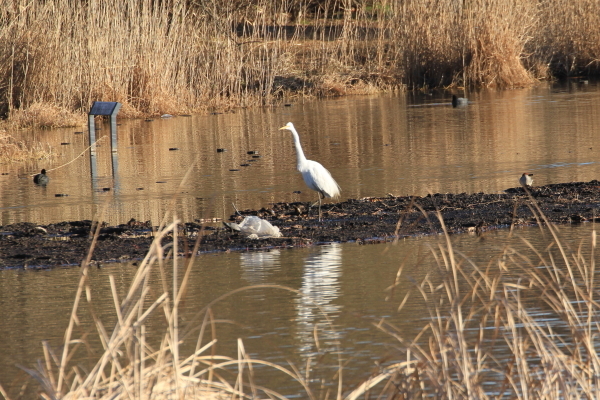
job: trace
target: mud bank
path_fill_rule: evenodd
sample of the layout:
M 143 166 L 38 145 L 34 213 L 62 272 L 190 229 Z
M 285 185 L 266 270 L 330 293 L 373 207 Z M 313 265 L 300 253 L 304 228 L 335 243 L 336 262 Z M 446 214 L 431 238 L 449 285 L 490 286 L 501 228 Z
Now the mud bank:
M 543 224 L 538 208 L 550 222 L 558 224 L 581 223 L 595 220 L 600 213 L 600 182 L 595 180 L 590 182 L 580 182 L 556 184 L 532 188 L 531 197 L 521 188 L 511 188 L 500 194 L 436 194 L 423 197 L 414 196 L 352 199 L 343 202 L 323 204 L 323 222 L 318 222 L 316 208 L 307 216 L 308 203 L 278 203 L 260 210 L 245 210 L 231 216 L 230 220 L 241 221 L 245 215 L 255 215 L 268 220 L 282 232 L 282 238 L 251 239 L 222 225 L 202 225 L 196 222 L 183 223 L 178 245 L 182 256 L 189 256 L 199 240 L 199 252 L 222 251 L 247 251 L 299 247 L 331 242 L 381 243 L 408 236 L 437 234 L 444 231 L 436 215 L 439 210 L 450 235 L 471 232 L 482 234 L 491 229 L 507 228 L 511 226 Z M 39 269 L 80 264 L 88 254 L 92 240 L 92 221 L 75 221 L 46 225 L 20 223 L 0 227 L 0 269 L 11 268 Z M 139 260 L 145 256 L 153 239 L 151 223 L 140 223 L 133 220 L 126 224 L 115 226 L 102 226 L 91 259 L 98 266 L 107 262 Z M 173 239 L 168 237 L 165 243 Z

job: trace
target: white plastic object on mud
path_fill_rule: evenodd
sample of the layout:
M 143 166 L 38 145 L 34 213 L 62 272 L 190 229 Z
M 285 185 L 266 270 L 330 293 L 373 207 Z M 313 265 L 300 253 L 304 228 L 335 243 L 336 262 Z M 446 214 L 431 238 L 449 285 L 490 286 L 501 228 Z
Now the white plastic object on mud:
M 238 230 L 230 225 L 238 225 L 239 231 L 246 235 L 251 239 L 255 239 L 277 237 L 281 237 L 282 235 L 278 227 L 272 225 L 267 221 L 256 216 L 248 216 L 239 224 L 230 224 L 229 226 L 233 229 Z

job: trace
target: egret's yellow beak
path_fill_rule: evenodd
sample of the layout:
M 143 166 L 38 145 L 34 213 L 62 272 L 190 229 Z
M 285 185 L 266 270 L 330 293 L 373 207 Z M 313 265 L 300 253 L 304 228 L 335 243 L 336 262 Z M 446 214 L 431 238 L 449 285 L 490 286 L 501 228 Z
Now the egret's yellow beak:
M 287 124 L 286 126 L 284 126 L 278 129 L 281 130 L 288 129 L 288 128 Z

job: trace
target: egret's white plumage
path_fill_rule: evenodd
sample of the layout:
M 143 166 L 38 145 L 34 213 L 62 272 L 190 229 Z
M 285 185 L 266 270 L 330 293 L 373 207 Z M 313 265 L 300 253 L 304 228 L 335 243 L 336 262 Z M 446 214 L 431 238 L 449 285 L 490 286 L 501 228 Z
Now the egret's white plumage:
M 327 169 L 317 162 L 312 160 L 308 160 L 305 156 L 300 141 L 299 136 L 293 124 L 290 122 L 279 130 L 288 130 L 292 132 L 297 158 L 297 170 L 301 173 L 306 184 L 311 189 L 318 192 L 319 212 L 319 220 L 321 220 L 321 199 L 327 197 L 334 198 L 340 195 L 340 188 Z

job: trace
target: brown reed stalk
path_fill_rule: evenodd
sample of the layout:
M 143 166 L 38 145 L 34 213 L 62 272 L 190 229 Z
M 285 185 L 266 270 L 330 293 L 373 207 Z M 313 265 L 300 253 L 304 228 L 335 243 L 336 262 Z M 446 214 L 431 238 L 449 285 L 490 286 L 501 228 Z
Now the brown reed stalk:
M 69 325 L 65 334 L 62 356 L 60 360 L 58 380 L 55 386 L 51 371 L 48 371 L 50 381 L 54 389 L 51 395 L 61 397 L 62 395 L 62 386 L 65 376 L 65 372 L 66 364 L 69 359 L 69 347 L 71 343 L 71 338 L 74 326 L 77 320 L 76 316 L 83 289 L 86 287 L 87 275 L 91 259 L 99 234 L 101 227 L 101 214 L 96 222 L 91 245 L 85 260 L 82 262 L 80 275 L 80 279 L 77 290 L 74 304 L 69 321 Z M 46 363 L 49 363 L 48 358 Z
M 276 104 L 288 96 L 331 96 L 406 88 L 441 86 L 506 88 L 523 86 L 550 75 L 594 74 L 598 72 L 600 55 L 600 18 L 595 1 L 536 0 L 470 0 L 459 2 L 448 0 L 327 0 L 316 2 L 297 0 L 274 2 L 267 0 L 241 1 L 236 0 L 191 2 L 183 0 L 145 0 L 90 2 L 67 0 L 1 0 L 0 8 L 0 114 L 10 116 L 19 125 L 64 126 L 82 120 L 94 100 L 120 101 L 123 105 L 121 115 L 126 117 L 196 112 L 245 106 Z
M 179 220 L 174 216 L 171 223 L 157 231 L 151 249 L 138 268 L 124 299 L 120 301 L 113 276 L 109 278 L 117 319 L 112 331 L 106 329 L 97 315 L 91 312 L 104 351 L 93 368 L 84 374 L 73 366 L 72 374 L 68 374 L 68 364 L 75 350 L 70 344 L 74 342 L 72 322 L 76 320 L 81 296 L 85 290 L 88 302 L 91 307 L 91 288 L 87 286 L 84 272 L 80 281 L 61 359 L 52 358 L 50 349 L 45 347 L 46 365 L 35 370 L 23 369 L 42 384 L 44 395 L 50 398 L 97 398 L 102 399 L 141 398 L 195 398 L 204 399 L 228 397 L 237 398 L 266 396 L 281 399 L 285 398 L 274 390 L 257 385 L 254 381 L 254 366 L 263 365 L 279 371 L 298 383 L 304 388 L 307 398 L 316 399 L 309 385 L 310 377 L 309 367 L 304 373 L 292 365 L 288 368 L 268 362 L 250 358 L 245 351 L 242 339 L 238 341 L 238 359 L 220 356 L 210 352 L 217 341 L 215 337 L 207 343 L 203 343 L 203 336 L 208 322 L 213 320 L 211 308 L 219 301 L 238 293 L 259 288 L 270 288 L 287 291 L 301 297 L 300 291 L 276 285 L 262 285 L 240 288 L 216 299 L 200 311 L 204 321 L 199 328 L 194 325 L 188 327 L 185 334 L 180 334 L 178 309 L 185 293 L 193 263 L 188 261 L 184 277 L 179 281 L 178 274 L 177 245 Z M 152 271 L 167 252 L 168 247 L 173 249 L 172 278 L 170 283 L 164 278 L 158 294 L 146 305 L 151 292 L 148 280 Z M 167 323 L 164 332 L 152 332 L 163 336 L 160 345 L 156 350 L 148 346 L 146 320 L 161 308 Z M 199 331 L 195 352 L 183 358 L 179 348 L 183 340 L 195 331 Z M 219 372 L 236 365 L 239 372 L 232 383 Z M 336 398 L 342 399 L 342 361 L 338 358 L 340 368 L 338 372 L 339 386 Z M 326 319 L 330 329 L 335 330 L 331 320 L 318 304 L 314 304 Z M 58 365 L 58 380 L 54 375 L 52 364 Z M 96 224 L 95 238 L 98 233 L 100 224 Z M 89 261 L 82 264 L 82 272 L 89 263 Z M 164 241 L 171 237 L 174 243 Z
M 599 394 L 600 358 L 597 352 L 597 336 L 600 329 L 600 307 L 593 282 L 594 260 L 583 254 L 583 243 L 574 251 L 561 236 L 559 229 L 547 221 L 531 197 L 532 207 L 539 220 L 545 220 L 547 230 L 551 232 L 551 245 L 540 251 L 524 240 L 532 255 L 527 255 L 506 245 L 487 266 L 477 265 L 465 255 L 454 250 L 447 233 L 437 246 L 431 246 L 431 271 L 419 283 L 414 283 L 414 291 L 419 293 L 429 314 L 429 320 L 415 338 L 404 338 L 395 327 L 383 319 L 378 326 L 397 338 L 403 350 L 399 358 L 407 360 L 391 366 L 353 391 L 347 399 L 356 399 L 379 385 L 381 396 L 411 399 L 428 397 L 447 398 L 596 398 Z M 595 255 L 595 231 L 591 241 L 591 256 Z M 538 301 L 532 309 L 531 297 Z M 547 323 L 552 318 L 556 319 L 556 324 Z

